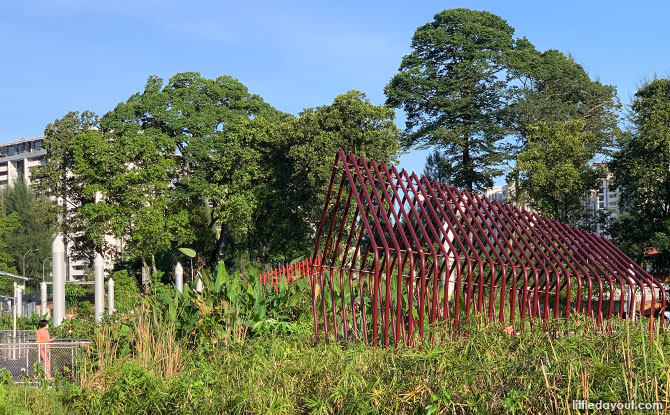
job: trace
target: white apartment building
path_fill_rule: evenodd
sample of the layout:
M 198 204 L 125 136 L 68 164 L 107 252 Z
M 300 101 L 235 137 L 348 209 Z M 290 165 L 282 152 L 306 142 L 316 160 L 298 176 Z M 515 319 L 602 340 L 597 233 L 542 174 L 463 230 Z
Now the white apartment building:
M 491 201 L 497 201 L 501 203 L 507 203 L 509 199 L 508 185 L 503 185 L 499 186 L 494 186 L 485 190 L 485 196 Z
M 619 199 L 621 192 L 621 188 L 615 188 L 612 183 L 613 179 L 612 174 L 608 172 L 605 178 L 599 180 L 597 190 L 593 190 L 584 196 L 583 205 L 588 217 L 597 218 L 602 214 L 609 214 L 610 218 L 615 219 L 620 212 L 619 205 Z M 489 200 L 504 203 L 511 203 L 510 194 L 514 189 L 514 185 L 504 185 L 500 186 L 496 186 L 486 189 L 485 194 Z M 595 233 L 601 236 L 606 236 L 605 230 L 603 225 L 596 222 L 595 229 Z M 607 163 L 598 163 L 595 165 L 602 165 L 606 167 Z M 529 206 L 524 207 L 528 210 Z
M 585 198 L 584 203 L 584 207 L 587 212 L 595 217 L 602 214 L 609 214 L 611 219 L 616 218 L 620 212 L 619 203 L 621 188 L 615 188 L 612 182 L 614 177 L 608 171 L 606 177 L 598 180 L 598 189 L 590 192 Z M 601 236 L 605 235 L 605 230 L 601 224 L 596 224 L 596 233 Z M 595 165 L 602 165 L 607 166 L 607 163 L 598 163 Z
M 0 186 L 5 186 L 10 185 L 18 180 L 24 180 L 30 185 L 31 170 L 43 164 L 43 159 L 46 152 L 42 147 L 43 137 L 36 137 L 32 138 L 25 138 L 4 144 L 0 144 Z

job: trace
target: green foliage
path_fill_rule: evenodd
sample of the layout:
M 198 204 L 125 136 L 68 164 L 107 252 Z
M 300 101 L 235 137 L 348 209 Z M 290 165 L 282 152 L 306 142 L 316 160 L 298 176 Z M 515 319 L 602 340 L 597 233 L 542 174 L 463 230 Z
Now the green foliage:
M 244 244 L 256 211 L 258 198 L 268 173 L 263 167 L 264 149 L 273 147 L 272 121 L 283 115 L 256 95 L 249 93 L 246 87 L 230 76 L 222 76 L 215 79 L 204 78 L 198 72 L 177 73 L 166 83 L 159 77 L 150 77 L 143 92 L 135 94 L 103 117 L 101 124 L 103 131 L 116 137 L 136 141 L 139 152 L 131 158 L 139 165 L 146 166 L 149 177 L 138 180 L 137 185 L 149 179 L 145 186 L 160 186 L 160 203 L 145 207 L 146 212 L 134 222 L 145 224 L 143 228 L 136 228 L 138 248 L 150 244 L 155 245 L 140 252 L 153 252 L 168 247 L 169 243 L 178 244 L 193 240 L 193 234 L 169 240 L 168 235 L 180 230 L 188 230 L 196 235 L 217 239 L 199 245 L 210 249 L 210 262 L 216 263 L 225 242 Z M 209 216 L 203 225 L 211 232 L 190 229 L 187 222 L 195 223 L 192 218 L 206 205 Z M 146 188 L 138 187 L 137 197 L 138 203 L 146 194 Z M 131 143 L 118 143 L 119 151 L 123 152 Z M 104 166 L 92 166 L 92 173 Z M 143 209 L 138 205 L 133 208 L 141 213 Z M 185 216 L 183 209 L 189 209 L 190 214 Z M 126 206 L 121 200 L 118 206 Z M 217 236 L 214 231 L 221 228 Z M 132 208 L 125 216 L 133 213 Z
M 298 117 L 286 120 L 277 126 L 279 136 L 277 149 L 272 153 L 267 166 L 272 169 L 269 185 L 259 200 L 259 212 L 253 234 L 254 254 L 264 260 L 279 258 L 284 260 L 304 254 L 312 249 L 315 229 L 320 220 L 336 154 L 341 147 L 346 155 L 350 152 L 383 162 L 393 162 L 398 155 L 399 145 L 398 130 L 393 121 L 395 116 L 394 111 L 388 107 L 373 105 L 364 93 L 354 90 L 336 96 L 332 104 L 302 110 Z
M 124 314 L 136 309 L 140 302 L 141 298 L 139 294 L 139 288 L 136 279 L 129 275 L 126 269 L 122 270 L 116 271 L 110 275 L 110 279 L 114 279 L 115 301 L 115 308 L 119 313 Z
M 57 410 L 66 407 L 70 413 L 143 414 L 268 413 L 294 414 L 317 413 L 439 414 L 444 413 L 568 413 L 574 400 L 617 402 L 669 402 L 666 386 L 669 369 L 666 363 L 670 337 L 661 333 L 650 343 L 645 325 L 619 321 L 614 322 L 612 333 L 606 335 L 592 330 L 589 320 L 577 319 L 569 323 L 572 334 L 553 336 L 540 329 L 509 337 L 498 325 L 468 326 L 466 337 L 453 338 L 436 336 L 436 344 L 427 343 L 411 348 L 374 349 L 364 344 L 314 344 L 309 326 L 290 337 L 279 335 L 252 338 L 245 344 L 224 350 L 199 347 L 181 356 L 183 368 L 172 376 L 157 375 L 136 356 L 110 361 L 94 378 L 98 381 L 80 389 L 75 386 L 31 389 L 22 386 L 4 385 L 0 392 L 0 407 L 19 408 L 52 405 Z
M 80 316 L 76 318 L 64 320 L 60 326 L 56 327 L 50 327 L 49 329 L 51 337 L 59 339 L 75 338 L 80 339 L 90 339 L 94 337 L 96 326 L 92 314 L 87 316 Z
M 88 233 L 83 231 L 93 224 L 86 223 L 76 208 L 92 201 L 83 192 L 81 180 L 76 176 L 72 175 L 76 165 L 72 144 L 79 134 L 97 126 L 98 122 L 97 115 L 86 110 L 82 113 L 71 112 L 47 125 L 44 132 L 45 136 L 42 147 L 46 151 L 45 160 L 45 165 L 33 171 L 31 178 L 36 189 L 46 195 L 52 196 L 59 200 L 58 229 L 64 236 L 65 240 L 73 244 L 75 251 L 86 254 L 92 249 L 93 245 Z
M 73 307 L 78 305 L 82 297 L 86 295 L 86 290 L 83 285 L 71 283 L 65 283 L 65 301 L 67 307 Z
M 13 230 L 1 236 L 4 245 L 3 254 L 11 256 L 13 268 L 22 271 L 24 254 L 29 251 L 34 250 L 25 256 L 26 276 L 33 278 L 41 277 L 43 261 L 49 257 L 51 252 L 51 244 L 57 229 L 57 206 L 45 197 L 35 194 L 24 181 L 20 180 L 2 190 L 2 197 L 4 210 L 3 214 L 9 222 L 14 224 Z
M 37 330 L 38 326 L 38 322 L 42 318 L 36 313 L 29 317 L 17 317 L 17 330 Z M 13 313 L 11 312 L 4 311 L 0 313 L 0 330 L 13 330 Z
M 558 122 L 565 123 L 576 120 L 584 120 L 584 130 L 593 134 L 594 138 L 587 143 L 589 151 L 597 152 L 612 146 L 620 134 L 617 112 L 620 108 L 615 87 L 591 80 L 585 69 L 572 58 L 553 48 L 540 53 L 526 38 L 517 39 L 514 49 L 505 58 L 511 80 L 507 93 L 509 103 L 506 111 L 506 121 L 519 140 L 518 150 L 524 150 L 529 141 L 529 127 L 538 122 Z
M 596 187 L 598 178 L 603 176 L 604 172 L 590 164 L 595 154 L 593 149 L 598 138 L 592 133 L 585 130 L 585 123 L 581 121 L 572 121 L 567 123 L 553 122 L 549 123 L 539 122 L 527 127 L 528 144 L 525 150 L 519 154 L 514 172 L 520 176 L 519 192 L 526 196 L 531 206 L 547 217 L 555 218 L 562 222 L 574 224 L 584 217 L 583 200 L 588 191 Z
M 0 215 L 0 271 L 14 273 L 18 272 L 13 264 L 13 259 L 9 252 L 7 252 L 7 244 L 5 241 L 5 237 L 11 235 L 18 224 L 16 213 L 9 216 Z M 13 293 L 13 279 L 9 277 L 0 276 L 0 291 L 4 294 Z
M 480 190 L 492 186 L 493 178 L 502 172 L 499 167 L 505 157 L 499 142 L 506 135 L 500 120 L 504 106 L 503 93 L 506 85 L 503 72 L 505 68 L 503 59 L 514 45 L 513 35 L 514 29 L 499 17 L 488 12 L 463 9 L 450 9 L 436 14 L 433 21 L 417 29 L 412 40 L 412 53 L 403 57 L 399 71 L 385 88 L 387 104 L 404 110 L 407 115 L 405 135 L 405 145 L 438 146 L 443 152 L 443 156 L 451 167 L 451 185 Z
M 203 283 L 203 290 L 200 294 L 193 288 L 185 285 L 183 294 L 173 289 L 160 289 L 150 300 L 155 309 L 162 313 L 163 320 L 175 326 L 180 334 L 187 336 L 196 344 L 222 344 L 227 346 L 236 343 L 243 343 L 247 337 L 275 332 L 291 333 L 295 328 L 289 323 L 296 319 L 306 304 L 308 287 L 304 279 L 291 284 L 281 283 L 277 292 L 272 286 L 264 286 L 255 276 L 256 272 L 249 273 L 254 277 L 249 277 L 237 273 L 229 274 L 226 270 L 224 264 L 220 263 L 213 274 L 203 270 L 198 274 Z
M 654 264 L 659 272 L 667 272 L 670 268 L 670 197 L 668 191 L 670 184 L 670 124 L 670 79 L 655 79 L 641 87 L 636 93 L 633 101 L 631 119 L 633 130 L 622 143 L 621 150 L 615 155 L 611 165 L 611 170 L 614 176 L 614 186 L 622 188 L 620 207 L 625 213 L 608 230 L 629 255 L 641 260 L 645 250 L 654 247 L 660 252 L 655 259 Z

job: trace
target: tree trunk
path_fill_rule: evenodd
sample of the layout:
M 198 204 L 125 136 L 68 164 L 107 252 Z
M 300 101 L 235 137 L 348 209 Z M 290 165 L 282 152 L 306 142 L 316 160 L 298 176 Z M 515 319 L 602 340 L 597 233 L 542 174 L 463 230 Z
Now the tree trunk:
M 226 225 L 221 224 L 221 230 L 218 237 L 215 249 L 212 252 L 210 256 L 210 263 L 213 267 L 217 263 L 220 253 L 227 235 Z
M 152 265 L 152 272 L 153 274 L 157 273 L 156 263 L 155 259 L 155 255 L 152 253 L 151 257 Z

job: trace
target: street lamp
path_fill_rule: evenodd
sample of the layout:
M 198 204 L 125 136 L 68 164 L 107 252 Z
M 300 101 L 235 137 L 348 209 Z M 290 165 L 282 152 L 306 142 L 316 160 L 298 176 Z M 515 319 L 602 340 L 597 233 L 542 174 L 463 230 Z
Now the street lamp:
M 46 261 L 52 258 L 51 256 L 49 257 L 47 257 L 43 262 L 43 283 L 45 280 L 45 265 Z
M 25 273 L 25 263 L 26 255 L 31 252 L 34 252 L 39 250 L 39 248 L 37 248 L 28 251 L 24 253 L 23 258 L 23 266 L 22 273 L 24 277 L 26 276 Z

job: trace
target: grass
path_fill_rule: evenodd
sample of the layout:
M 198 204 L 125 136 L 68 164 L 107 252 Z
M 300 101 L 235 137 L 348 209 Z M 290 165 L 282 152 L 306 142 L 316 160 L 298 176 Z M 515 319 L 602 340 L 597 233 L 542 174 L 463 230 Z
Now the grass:
M 50 402 L 56 414 L 60 410 L 72 414 L 161 414 L 165 413 L 194 414 L 242 413 L 247 414 L 355 414 L 574 413 L 571 400 L 657 402 L 670 403 L 670 368 L 669 364 L 670 335 L 660 334 L 649 344 L 648 332 L 643 326 L 623 321 L 615 321 L 612 335 L 593 331 L 586 320 L 574 323 L 575 334 L 552 336 L 540 330 L 509 337 L 499 326 L 470 327 L 465 336 L 410 348 L 375 349 L 363 344 L 314 344 L 309 320 L 301 323 L 299 332 L 290 336 L 275 335 L 253 338 L 243 344 L 225 347 L 199 346 L 192 348 L 168 338 L 142 339 L 134 335 L 135 351 L 121 358 L 108 357 L 104 366 L 90 369 L 79 387 L 61 382 L 50 388 L 24 387 L 5 384 L 0 391 L 0 413 L 13 413 L 6 408 L 32 408 L 33 413 L 43 413 L 44 402 Z M 153 337 L 160 326 L 145 327 L 144 337 Z M 139 324 L 157 324 L 140 315 Z

